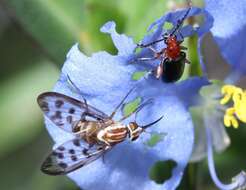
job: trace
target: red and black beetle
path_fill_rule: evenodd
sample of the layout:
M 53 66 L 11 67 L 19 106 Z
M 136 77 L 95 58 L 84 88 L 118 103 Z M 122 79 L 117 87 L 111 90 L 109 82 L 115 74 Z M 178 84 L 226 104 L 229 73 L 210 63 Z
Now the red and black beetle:
M 152 71 L 157 79 L 161 79 L 165 82 L 169 83 L 170 82 L 174 82 L 180 79 L 184 71 L 185 63 L 191 63 L 187 60 L 186 55 L 186 53 L 181 50 L 186 50 L 188 49 L 180 44 L 183 42 L 183 37 L 180 31 L 180 29 L 184 21 L 188 15 L 191 9 L 191 5 L 189 7 L 185 14 L 181 19 L 177 21 L 177 24 L 170 34 L 166 33 L 165 33 L 162 38 L 162 39 L 157 40 L 147 44 L 138 44 L 137 47 L 150 49 L 154 54 L 154 56 L 153 57 L 145 58 L 138 58 L 137 61 L 148 61 L 158 59 L 160 59 L 160 63 L 156 69 Z M 153 45 L 164 40 L 166 47 L 164 48 L 159 51 L 155 50 L 152 46 Z M 178 32 L 181 37 L 181 41 L 177 39 L 176 32 L 177 34 Z

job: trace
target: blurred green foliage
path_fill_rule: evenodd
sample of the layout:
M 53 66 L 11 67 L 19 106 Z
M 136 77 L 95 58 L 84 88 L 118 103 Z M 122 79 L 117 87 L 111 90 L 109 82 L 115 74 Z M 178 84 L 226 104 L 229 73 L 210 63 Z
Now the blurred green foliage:
M 59 70 L 63 63 L 67 52 L 74 43 L 78 42 L 82 51 L 88 54 L 100 50 L 106 50 L 112 53 L 116 53 L 109 36 L 101 33 L 99 29 L 106 21 L 113 20 L 117 22 L 117 30 L 133 37 L 135 41 L 139 41 L 144 35 L 149 24 L 162 15 L 169 9 L 169 1 L 163 0 L 108 0 L 104 1 L 96 0 L 1 0 L 0 5 L 0 52 L 1 57 L 0 84 L 0 119 L 1 123 L 0 132 L 0 189 L 26 190 L 39 189 L 53 190 L 78 189 L 74 183 L 64 176 L 54 177 L 46 176 L 39 171 L 40 164 L 52 147 L 52 143 L 43 125 L 42 114 L 36 103 L 36 98 L 40 92 L 50 90 L 58 78 Z M 232 136 L 233 148 L 229 149 L 223 157 L 219 156 L 217 160 L 219 170 L 223 178 L 228 180 L 228 176 L 236 174 L 234 170 L 242 168 L 243 158 L 245 151 L 240 144 L 246 129 L 244 128 L 239 131 L 228 129 Z M 187 189 L 191 184 L 194 188 L 194 183 L 187 185 L 191 177 L 199 176 L 203 179 L 196 183 L 206 185 L 204 189 L 214 188 L 208 176 L 205 162 L 194 169 L 188 170 L 180 189 Z M 191 58 L 194 66 L 198 65 L 195 48 L 191 48 Z M 196 72 L 198 68 L 191 68 L 191 73 Z M 178 0 L 179 5 L 185 2 Z M 195 171 L 191 175 L 189 171 Z

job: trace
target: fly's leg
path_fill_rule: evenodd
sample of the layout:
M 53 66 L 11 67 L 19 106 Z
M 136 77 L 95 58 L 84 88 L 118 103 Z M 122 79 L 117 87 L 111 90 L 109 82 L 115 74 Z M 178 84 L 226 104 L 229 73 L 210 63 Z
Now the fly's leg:
M 109 145 L 108 144 L 105 148 L 105 152 L 103 152 L 102 157 L 102 161 L 105 165 L 105 155 L 107 152 L 109 150 L 113 147 Z
M 141 104 L 132 112 L 122 117 L 118 122 L 121 122 L 129 117 L 135 113 L 136 114 L 145 106 L 148 104 L 153 102 L 153 99 L 148 99 L 148 100 Z
M 129 95 L 135 88 L 132 88 L 125 96 L 121 101 L 116 107 L 115 109 L 110 116 L 110 119 L 112 119 L 118 110 L 123 104 L 125 100 L 126 100 Z
M 75 84 L 71 79 L 68 74 L 67 77 L 67 78 L 69 82 L 77 92 L 81 95 L 84 94 L 82 92 Z M 88 110 L 88 105 L 86 99 L 83 97 L 82 97 L 84 102 L 86 106 L 86 113 Z
M 85 105 L 85 110 L 81 116 L 81 120 L 83 121 L 83 120 L 85 121 L 86 120 L 86 116 L 94 115 L 90 113 L 88 103 L 87 105 L 87 101 L 82 95 L 83 93 L 82 92 L 75 84 L 71 79 L 68 74 L 67 77 L 67 78 L 69 82 L 72 86 L 82 97 L 83 101 Z M 97 120 L 101 120 L 101 118 L 97 118 Z
M 88 103 L 87 105 L 87 101 L 84 97 L 83 99 L 85 104 L 85 107 L 86 111 L 82 113 L 81 118 L 81 120 L 86 121 L 86 116 L 87 116 L 89 112 Z

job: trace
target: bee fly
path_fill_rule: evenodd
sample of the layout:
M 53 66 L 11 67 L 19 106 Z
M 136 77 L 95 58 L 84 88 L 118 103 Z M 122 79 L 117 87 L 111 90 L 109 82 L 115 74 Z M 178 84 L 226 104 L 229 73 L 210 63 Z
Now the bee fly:
M 114 110 L 110 116 L 97 109 L 92 106 L 87 104 L 86 100 L 81 101 L 57 92 L 46 92 L 38 96 L 37 101 L 45 116 L 49 118 L 56 126 L 74 135 L 74 139 L 68 141 L 56 148 L 52 152 L 42 164 L 41 169 L 44 173 L 51 175 L 59 175 L 66 174 L 84 166 L 94 161 L 102 156 L 113 147 L 117 144 L 123 141 L 128 137 L 132 141 L 136 140 L 143 131 L 148 127 L 153 125 L 162 119 L 162 117 L 153 122 L 143 126 L 139 126 L 136 121 L 130 123 L 126 125 L 122 124 L 121 122 L 133 114 L 137 114 L 147 103 L 147 102 L 140 104 L 135 111 L 125 116 L 118 121 L 114 121 L 113 118 L 117 111 L 123 104 L 126 99 L 133 89 L 126 94 L 126 95 L 120 103 Z

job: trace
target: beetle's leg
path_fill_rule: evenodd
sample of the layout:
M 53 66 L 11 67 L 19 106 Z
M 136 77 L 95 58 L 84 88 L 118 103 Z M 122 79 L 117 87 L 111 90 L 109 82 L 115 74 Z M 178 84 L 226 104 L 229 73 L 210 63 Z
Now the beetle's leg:
M 141 57 L 136 59 L 135 61 L 151 61 L 157 59 L 159 59 L 163 53 L 162 51 L 159 52 L 154 49 L 154 48 L 150 48 L 152 49 L 150 50 L 154 52 L 154 56 L 152 57 Z
M 111 114 L 109 118 L 112 119 L 118 110 L 123 104 L 129 95 L 135 88 L 133 86 L 133 88 L 129 90 L 129 91 L 121 101 L 115 108 L 113 112 Z
M 151 61 L 157 59 L 154 57 L 144 57 L 140 58 L 138 58 L 134 61 Z
M 190 64 L 192 63 L 187 59 L 185 59 L 185 63 Z
M 180 46 L 180 49 L 183 50 L 187 50 L 188 48 L 184 46 Z
M 164 71 L 163 68 L 163 63 L 161 62 L 157 67 L 155 71 L 155 76 L 157 79 L 161 79 L 160 78 L 162 75 Z
M 147 44 L 137 44 L 137 47 L 141 48 L 145 48 L 153 45 L 157 43 L 165 40 L 165 38 L 163 38 L 158 40 L 157 40 Z
M 157 54 L 159 52 L 151 46 L 146 47 L 153 52 L 155 54 Z

